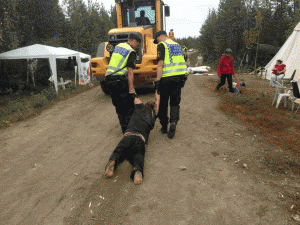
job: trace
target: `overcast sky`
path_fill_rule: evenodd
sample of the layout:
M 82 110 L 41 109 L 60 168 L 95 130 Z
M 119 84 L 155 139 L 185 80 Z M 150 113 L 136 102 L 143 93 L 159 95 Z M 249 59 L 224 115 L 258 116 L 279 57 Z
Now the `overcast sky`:
M 209 10 L 213 8 L 217 9 L 220 0 L 164 0 L 164 3 L 170 6 L 170 17 L 167 17 L 167 24 L 166 29 L 168 32 L 173 29 L 176 38 L 188 37 L 190 36 L 195 37 L 199 36 L 199 32 L 202 25 L 207 17 Z M 93 0 L 103 4 L 108 11 L 112 5 L 115 5 L 115 0 Z M 82 0 L 86 2 L 88 0 Z M 62 2 L 62 0 L 59 1 Z

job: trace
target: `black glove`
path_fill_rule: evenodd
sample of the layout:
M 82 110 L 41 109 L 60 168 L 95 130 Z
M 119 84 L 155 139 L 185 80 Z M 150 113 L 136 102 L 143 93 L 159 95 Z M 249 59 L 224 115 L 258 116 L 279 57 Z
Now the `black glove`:
M 228 74 L 232 76 L 232 73 Z
M 156 80 L 154 83 L 155 89 L 156 90 L 158 95 L 160 95 L 159 86 L 160 88 L 160 80 Z

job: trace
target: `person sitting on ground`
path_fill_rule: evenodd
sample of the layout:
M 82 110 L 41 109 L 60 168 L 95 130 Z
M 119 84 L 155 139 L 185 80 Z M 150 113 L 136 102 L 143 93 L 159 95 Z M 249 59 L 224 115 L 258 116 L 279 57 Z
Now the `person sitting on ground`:
M 105 169 L 105 174 L 107 178 L 112 177 L 118 166 L 126 159 L 128 160 L 133 167 L 130 178 L 134 180 L 134 184 L 141 184 L 144 176 L 143 170 L 144 168 L 144 158 L 146 149 L 148 142 L 150 132 L 154 128 L 155 122 L 158 112 L 160 100 L 160 96 L 156 93 L 156 101 L 143 104 L 139 98 L 135 96 L 134 104 L 135 102 L 135 109 L 127 128 L 123 137 L 113 152 Z
M 145 12 L 146 11 L 142 10 L 140 12 L 140 17 L 138 17 L 136 18 L 136 22 L 138 26 L 149 25 L 151 24 L 149 18 L 147 17 L 145 17 Z
M 278 59 L 272 70 L 273 71 L 272 74 L 273 74 L 271 78 L 271 86 L 274 87 L 274 83 L 277 79 L 277 81 L 282 79 L 284 76 L 284 74 L 286 70 L 286 65 L 284 64 L 282 64 L 282 60 Z

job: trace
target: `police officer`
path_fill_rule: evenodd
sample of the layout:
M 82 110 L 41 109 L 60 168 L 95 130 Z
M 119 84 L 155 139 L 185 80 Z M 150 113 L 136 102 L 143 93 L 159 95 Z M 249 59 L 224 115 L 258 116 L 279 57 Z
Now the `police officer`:
M 158 63 L 157 70 L 157 77 L 155 82 L 154 82 L 156 90 L 160 93 L 159 119 L 162 126 L 161 131 L 163 133 L 168 133 L 168 138 L 173 138 L 175 134 L 177 124 L 179 120 L 179 115 L 181 96 L 181 89 L 184 85 L 187 79 L 188 73 L 187 67 L 184 58 L 184 54 L 181 46 L 177 43 L 170 39 L 165 31 L 158 31 L 154 36 L 154 43 L 158 44 L 157 49 L 157 59 Z M 170 99 L 170 120 L 168 117 L 168 103 Z M 170 122 L 170 127 L 169 131 L 167 131 L 169 120 Z
M 133 73 L 133 69 L 135 69 L 136 53 L 135 51 L 138 47 L 141 40 L 136 34 L 130 34 L 129 36 L 128 43 L 121 43 L 116 46 L 110 60 L 110 62 L 105 75 L 106 86 L 110 93 L 112 100 L 113 105 L 115 106 L 123 134 L 124 134 L 126 129 L 134 110 L 134 99 L 136 95 L 133 83 L 134 76 Z

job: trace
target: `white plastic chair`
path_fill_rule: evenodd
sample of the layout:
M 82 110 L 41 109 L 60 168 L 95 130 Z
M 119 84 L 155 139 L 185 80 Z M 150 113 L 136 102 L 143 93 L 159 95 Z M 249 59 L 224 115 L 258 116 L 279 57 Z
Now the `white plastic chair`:
M 281 88 L 282 89 L 286 89 L 280 82 L 276 81 L 274 81 L 273 84 L 275 88 L 275 95 L 272 103 L 272 107 L 273 105 L 276 101 L 276 99 L 278 99 L 280 94 L 286 94 L 286 91 L 283 92 L 285 93 L 280 93 Z M 283 97 L 282 95 L 281 99 Z M 279 106 L 279 103 L 278 104 Z
M 281 82 L 277 80 L 274 82 L 275 86 L 277 85 L 276 89 L 279 86 L 283 88 L 284 88 L 284 93 L 279 93 L 279 89 L 276 90 L 277 96 L 278 97 L 277 100 L 276 107 L 277 109 L 279 105 L 282 98 L 286 99 L 285 100 L 284 105 L 286 108 L 287 104 L 287 98 L 291 97 L 292 98 L 293 98 L 293 94 L 292 89 L 288 90 L 288 88 L 283 86 L 283 83 L 288 84 L 292 84 L 292 82 L 294 78 L 296 71 L 295 69 L 291 77 L 289 78 L 284 78 L 284 76 L 281 80 L 280 78 Z
M 291 96 L 292 96 L 292 92 L 293 91 L 289 90 L 285 93 L 282 93 L 278 95 L 276 106 L 277 109 L 279 105 L 282 98 L 284 97 L 284 107 L 287 107 L 287 98 Z
M 294 104 L 298 104 L 298 107 L 295 112 L 296 114 L 298 110 L 299 110 L 300 106 L 300 99 L 296 99 L 294 102 Z
M 283 74 L 281 74 L 277 76 L 276 77 L 273 81 L 273 76 L 275 75 L 272 75 L 270 82 L 270 86 L 275 87 L 277 87 L 275 86 L 279 84 L 283 85 L 283 79 L 285 75 L 285 73 Z

